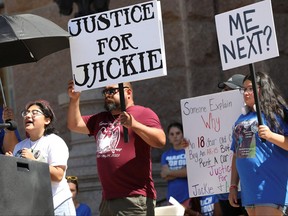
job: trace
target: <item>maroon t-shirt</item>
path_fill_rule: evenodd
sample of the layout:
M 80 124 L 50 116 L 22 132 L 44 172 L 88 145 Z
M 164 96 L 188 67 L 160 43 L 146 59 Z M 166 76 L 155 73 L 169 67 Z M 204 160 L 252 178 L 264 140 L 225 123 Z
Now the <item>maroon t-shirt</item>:
M 95 137 L 97 148 L 97 153 L 96 151 L 98 173 L 102 186 L 104 199 L 112 199 L 137 195 L 142 195 L 156 200 L 156 192 L 152 176 L 151 147 L 146 143 L 135 133 L 130 129 L 128 129 L 129 142 L 125 143 L 123 133 L 123 126 L 120 125 L 119 119 L 113 117 L 110 112 L 102 112 L 98 114 L 82 117 L 91 133 Z M 132 115 L 139 122 L 149 127 L 162 128 L 158 117 L 151 109 L 140 106 L 130 106 L 126 111 Z

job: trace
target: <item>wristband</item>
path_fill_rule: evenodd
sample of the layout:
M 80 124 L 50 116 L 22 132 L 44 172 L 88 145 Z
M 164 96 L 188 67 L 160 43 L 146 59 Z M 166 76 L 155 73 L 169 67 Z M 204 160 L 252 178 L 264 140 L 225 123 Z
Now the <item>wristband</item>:
M 229 190 L 236 189 L 238 190 L 238 186 L 234 184 L 230 185 L 230 186 Z

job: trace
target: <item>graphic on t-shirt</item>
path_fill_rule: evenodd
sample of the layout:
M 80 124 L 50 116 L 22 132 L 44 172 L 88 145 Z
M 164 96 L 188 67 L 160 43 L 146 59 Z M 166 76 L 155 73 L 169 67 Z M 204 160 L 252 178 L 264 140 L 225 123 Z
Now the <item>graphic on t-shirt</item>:
M 40 150 L 31 149 L 27 149 L 32 152 L 34 157 L 37 161 L 43 162 L 47 162 L 46 158 L 44 156 Z M 21 157 L 22 151 L 24 149 L 21 149 L 17 151 L 15 155 L 15 157 L 20 157 L 21 159 L 22 155 Z
M 250 158 L 255 157 L 256 151 L 256 144 L 255 135 L 258 131 L 258 122 L 254 120 L 249 120 L 251 121 L 245 121 L 238 123 L 234 129 L 234 134 L 236 141 L 236 147 L 237 157 L 240 158 Z
M 99 131 L 97 135 L 97 143 L 96 141 L 97 149 L 97 154 L 104 154 L 111 153 L 109 152 L 115 153 L 115 151 L 119 151 L 122 149 L 117 149 L 117 147 L 119 143 L 120 137 L 120 124 L 119 120 L 115 120 L 114 122 L 105 123 L 101 129 Z
M 207 196 L 205 197 L 200 197 L 201 214 L 201 215 L 206 216 L 213 216 L 214 208 L 214 202 L 213 198 L 215 197 L 211 196 Z
M 39 150 L 34 150 L 36 149 L 30 151 L 34 154 L 34 158 L 38 161 L 43 162 L 47 162 L 47 157 L 44 156 L 43 151 Z
M 168 162 L 168 163 L 170 170 L 177 170 L 181 169 L 186 166 L 186 157 L 184 152 L 183 154 L 175 155 L 170 155 L 166 157 L 166 159 Z

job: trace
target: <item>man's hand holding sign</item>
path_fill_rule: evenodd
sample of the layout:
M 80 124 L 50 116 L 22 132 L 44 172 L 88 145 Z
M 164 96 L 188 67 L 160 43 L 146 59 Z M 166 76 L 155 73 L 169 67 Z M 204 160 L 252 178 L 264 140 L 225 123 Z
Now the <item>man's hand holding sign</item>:
M 135 81 L 167 75 L 162 22 L 160 3 L 156 1 L 151 1 L 127 7 L 95 14 L 70 20 L 68 26 L 71 36 L 70 43 L 73 77 L 75 87 L 75 91 L 80 91 L 103 87 L 112 84 L 119 83 L 119 89 L 122 106 L 122 111 L 125 111 L 125 104 L 123 94 L 123 83 Z M 124 128 L 126 134 L 126 129 Z
M 157 114 L 150 108 L 134 104 L 133 94 L 134 90 L 131 82 L 166 75 L 166 63 L 163 36 L 160 2 L 152 1 L 127 7 L 73 19 L 69 21 L 70 42 L 73 76 L 73 82 L 69 83 L 68 92 L 70 97 L 67 122 L 68 128 L 75 132 L 94 136 L 96 145 L 97 171 L 102 187 L 102 199 L 99 210 L 101 215 L 111 215 L 111 211 L 116 215 L 154 215 L 154 204 L 156 200 L 156 192 L 152 176 L 151 148 L 162 148 L 166 143 L 166 137 Z M 98 88 L 104 87 L 102 92 L 106 111 L 96 113 L 88 115 L 81 115 L 80 108 L 80 91 Z

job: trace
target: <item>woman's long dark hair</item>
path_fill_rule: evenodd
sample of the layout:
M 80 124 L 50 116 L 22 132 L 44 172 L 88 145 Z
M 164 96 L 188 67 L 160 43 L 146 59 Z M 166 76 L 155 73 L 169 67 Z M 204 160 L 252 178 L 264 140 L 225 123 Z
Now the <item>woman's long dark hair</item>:
M 272 131 L 277 132 L 283 133 L 282 129 L 279 123 L 276 118 L 276 116 L 280 117 L 284 120 L 287 121 L 288 116 L 286 111 L 287 105 L 286 101 L 284 99 L 281 95 L 279 90 L 270 77 L 266 73 L 260 72 L 256 72 L 256 84 L 258 85 L 259 89 L 259 96 L 260 108 L 261 110 L 264 114 L 267 120 L 267 125 Z M 252 75 L 250 74 L 245 77 L 243 81 L 248 80 L 252 81 Z
M 58 131 L 55 129 L 54 124 L 56 117 L 48 101 L 40 99 L 39 100 L 33 101 L 28 103 L 25 107 L 26 111 L 27 110 L 32 106 L 35 105 L 39 107 L 39 108 L 43 113 L 45 117 L 50 119 L 50 123 L 49 124 L 45 126 L 44 136 L 54 133 L 54 134 L 58 134 Z

